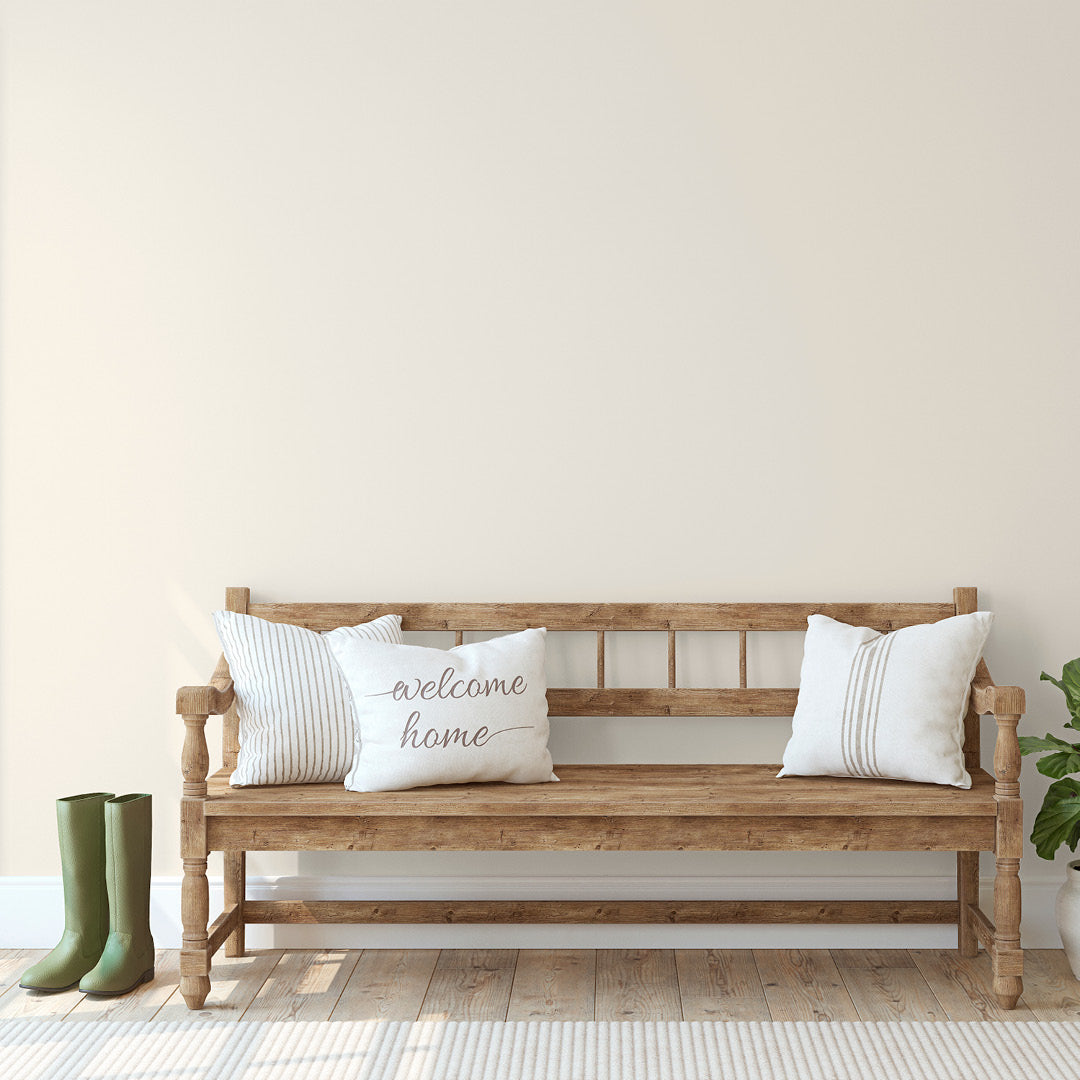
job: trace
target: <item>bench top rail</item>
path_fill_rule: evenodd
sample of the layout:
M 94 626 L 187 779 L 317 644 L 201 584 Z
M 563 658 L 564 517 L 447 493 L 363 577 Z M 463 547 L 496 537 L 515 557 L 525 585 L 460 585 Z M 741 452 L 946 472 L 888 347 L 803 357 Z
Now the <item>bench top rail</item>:
M 809 614 L 820 613 L 847 623 L 888 631 L 916 624 L 934 622 L 957 614 L 953 603 L 796 603 L 251 603 L 246 613 L 271 621 L 293 623 L 319 632 L 362 622 L 387 614 L 401 614 L 405 631 L 515 631 L 543 625 L 552 631 L 805 631 Z

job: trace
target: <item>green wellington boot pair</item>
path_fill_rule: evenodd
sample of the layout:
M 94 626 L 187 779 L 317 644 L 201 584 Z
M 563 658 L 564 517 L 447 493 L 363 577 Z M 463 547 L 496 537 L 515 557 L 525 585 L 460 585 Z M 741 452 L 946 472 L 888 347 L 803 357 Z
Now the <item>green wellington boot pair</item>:
M 131 794 L 116 797 L 109 793 L 91 793 L 59 799 L 56 804 L 64 891 L 65 927 L 62 938 L 50 954 L 25 972 L 19 985 L 28 989 L 53 992 L 77 988 L 90 995 L 121 996 L 153 978 L 155 953 L 149 925 L 151 830 L 151 795 Z

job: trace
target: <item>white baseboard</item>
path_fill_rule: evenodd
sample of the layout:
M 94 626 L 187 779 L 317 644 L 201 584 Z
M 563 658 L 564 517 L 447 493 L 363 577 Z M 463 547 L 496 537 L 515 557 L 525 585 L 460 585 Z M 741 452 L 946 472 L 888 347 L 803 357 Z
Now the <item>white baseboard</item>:
M 506 925 L 425 925 L 355 926 L 335 925 L 249 926 L 246 937 L 250 948 L 526 948 L 577 947 L 784 948 L 954 948 L 957 934 L 951 925 Z M 703 899 L 946 899 L 955 896 L 954 876 L 772 878 L 604 876 L 563 878 L 514 876 L 410 877 L 251 877 L 247 880 L 249 899 L 367 900 L 562 899 L 680 900 Z M 0 948 L 52 947 L 63 930 L 63 891 L 60 877 L 0 877 Z M 1035 948 L 1060 948 L 1053 908 L 1060 877 L 1023 880 L 1023 945 Z M 180 947 L 180 877 L 160 877 L 152 882 L 151 927 L 158 947 Z M 210 879 L 211 919 L 219 913 L 224 902 L 221 880 Z M 983 879 L 981 887 L 983 910 L 991 911 L 992 879 Z

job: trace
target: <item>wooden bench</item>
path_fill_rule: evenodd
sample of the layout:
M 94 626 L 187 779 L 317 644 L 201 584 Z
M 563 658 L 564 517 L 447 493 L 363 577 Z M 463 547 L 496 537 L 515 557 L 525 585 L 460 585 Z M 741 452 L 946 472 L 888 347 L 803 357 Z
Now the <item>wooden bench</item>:
M 560 784 L 471 784 L 372 794 L 348 792 L 341 783 L 232 789 L 227 781 L 237 757 L 238 726 L 232 682 L 223 658 L 208 685 L 180 689 L 176 704 L 187 728 L 182 758 L 181 845 L 183 860 L 181 990 L 189 1009 L 202 1008 L 210 988 L 211 957 L 224 944 L 228 956 L 243 955 L 245 926 L 254 923 L 543 923 L 956 923 L 960 954 L 973 957 L 982 943 L 992 960 L 994 994 L 1003 1008 L 1013 1008 L 1022 991 L 1019 863 L 1023 842 L 1017 726 L 1025 705 L 1022 688 L 994 686 L 983 662 L 978 668 L 965 725 L 965 759 L 973 780 L 971 790 L 901 781 L 815 777 L 775 779 L 778 765 L 557 765 Z M 636 850 L 779 850 L 956 851 L 957 899 L 879 901 L 472 901 L 468 902 L 256 901 L 245 899 L 245 852 L 259 850 Z M 596 688 L 549 688 L 549 713 L 560 717 L 790 716 L 796 707 L 797 689 L 747 687 L 747 633 L 803 630 L 810 612 L 885 631 L 977 610 L 975 588 L 957 588 L 951 603 L 640 603 L 636 604 L 330 603 L 250 603 L 248 588 L 227 590 L 228 609 L 321 631 L 398 612 L 405 631 L 452 631 L 460 644 L 464 632 L 518 630 L 531 626 L 596 634 Z M 655 689 L 605 687 L 605 632 L 666 631 L 668 643 L 668 685 Z M 711 689 L 678 687 L 675 638 L 678 631 L 714 631 L 738 635 L 740 686 Z M 225 910 L 209 927 L 208 852 L 224 852 Z M 993 920 L 979 908 L 979 851 L 996 854 Z M 980 769 L 979 714 L 993 713 L 998 723 L 993 776 Z M 223 768 L 208 778 L 210 762 L 204 727 L 209 714 L 223 714 Z

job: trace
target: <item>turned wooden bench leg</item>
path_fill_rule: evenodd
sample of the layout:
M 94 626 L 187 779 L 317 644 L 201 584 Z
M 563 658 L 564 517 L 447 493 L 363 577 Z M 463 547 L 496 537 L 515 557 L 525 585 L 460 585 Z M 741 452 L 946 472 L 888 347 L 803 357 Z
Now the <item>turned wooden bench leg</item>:
M 969 905 L 979 905 L 979 853 L 975 851 L 959 851 L 957 855 L 958 938 L 958 951 L 962 957 L 975 957 L 978 952 L 978 939 L 974 924 L 969 915 Z
M 183 944 L 180 955 L 180 990 L 188 1008 L 194 1010 L 202 1008 L 210 990 L 210 956 L 207 929 L 209 917 L 209 892 L 206 874 L 207 860 L 203 859 L 183 859 L 184 877 L 182 885 L 182 899 Z
M 246 851 L 233 851 L 224 852 L 224 899 L 226 912 L 235 905 L 238 912 L 239 921 L 236 930 L 225 940 L 225 956 L 230 957 L 241 957 L 245 955 L 244 903 L 246 890 Z
M 999 734 L 995 750 L 995 799 L 997 806 L 996 837 L 995 843 L 996 871 L 994 890 L 994 917 L 993 990 L 999 1004 L 1003 1009 L 1013 1009 L 1022 993 L 1023 955 L 1020 944 L 1021 894 L 1019 868 L 1023 842 L 1023 805 L 1019 793 L 1019 775 L 1021 759 L 1016 734 L 1020 715 L 997 715 Z
M 1019 859 L 998 859 L 995 883 L 995 952 L 993 958 L 993 990 L 1000 1006 L 1005 1009 L 1012 1009 L 1016 1004 L 1023 990 L 1022 976 L 1023 962 L 1019 931 L 1021 896 L 1019 875 Z
M 208 851 L 204 808 L 209 757 L 204 730 L 206 715 L 184 715 L 186 732 L 182 758 L 184 783 L 181 801 L 181 853 L 184 870 L 181 895 L 181 914 L 183 929 L 183 942 L 180 957 L 180 989 L 188 1009 L 201 1009 L 210 991 L 210 955 L 208 935 L 209 911 L 209 890 L 206 872 Z

